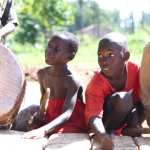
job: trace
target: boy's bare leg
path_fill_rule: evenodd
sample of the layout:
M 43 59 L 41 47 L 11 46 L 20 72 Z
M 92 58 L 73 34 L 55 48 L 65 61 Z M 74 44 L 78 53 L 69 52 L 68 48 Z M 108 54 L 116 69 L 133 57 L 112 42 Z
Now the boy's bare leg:
M 136 107 L 135 107 L 137 111 L 136 113 L 138 114 L 137 116 L 138 124 L 131 124 L 131 121 L 133 116 L 131 115 L 129 119 L 128 125 L 124 128 L 123 129 L 121 133 L 123 134 L 121 135 L 128 135 L 133 137 L 137 136 L 141 136 L 141 134 L 149 134 L 150 132 L 150 130 L 148 128 L 144 128 L 144 130 L 141 125 L 144 121 L 145 119 L 145 115 L 143 107 L 141 102 L 136 102 Z
M 142 124 L 145 120 L 146 119 L 146 115 L 145 115 L 143 106 L 141 102 L 136 102 L 136 106 L 138 107 L 136 107 L 138 114 L 138 121 L 142 126 Z
M 129 93 L 125 92 L 120 92 L 116 93 L 112 95 L 107 98 L 107 106 L 108 112 L 106 116 L 106 118 L 104 124 L 106 131 L 108 134 L 112 134 L 113 131 L 117 128 L 118 128 L 119 125 L 122 120 L 128 115 L 131 110 L 133 106 L 133 102 L 132 97 Z M 121 127 L 123 126 L 122 124 Z
M 149 80 L 150 74 L 150 43 L 148 43 L 144 48 L 142 61 L 141 65 L 140 76 L 140 98 L 144 108 L 147 121 L 147 122 L 150 127 L 150 84 Z
M 145 120 L 146 116 L 145 115 L 144 110 L 138 113 L 138 120 L 141 125 Z
M 16 118 L 15 119 L 13 124 L 11 128 L 11 130 L 22 131 L 26 132 L 29 131 L 29 122 L 32 118 L 35 113 L 39 110 L 39 106 L 37 105 L 31 105 L 26 108 L 20 111 Z

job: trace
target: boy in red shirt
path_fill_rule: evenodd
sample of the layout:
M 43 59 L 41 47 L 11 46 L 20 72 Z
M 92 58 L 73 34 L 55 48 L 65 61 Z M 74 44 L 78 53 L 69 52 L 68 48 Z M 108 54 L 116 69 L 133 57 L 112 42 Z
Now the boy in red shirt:
M 131 128 L 140 128 L 141 124 L 138 121 L 138 111 L 142 110 L 142 106 L 139 97 L 139 74 L 140 66 L 136 62 L 132 61 L 128 61 L 130 54 L 128 50 L 128 45 L 126 37 L 122 34 L 113 32 L 106 35 L 102 39 L 99 43 L 98 52 L 98 62 L 100 67 L 94 71 L 94 75 L 88 85 L 85 93 L 86 103 L 85 116 L 87 125 L 90 125 L 91 128 L 101 142 L 102 150 L 112 150 L 114 146 L 114 133 L 113 135 L 114 130 L 122 129 L 121 132 L 123 135 L 138 136 L 133 134 Z M 141 118 L 141 122 L 143 121 Z

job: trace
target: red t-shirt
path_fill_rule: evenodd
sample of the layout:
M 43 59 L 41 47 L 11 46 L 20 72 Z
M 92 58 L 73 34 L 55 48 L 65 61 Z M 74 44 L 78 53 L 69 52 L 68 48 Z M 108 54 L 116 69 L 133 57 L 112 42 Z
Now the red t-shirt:
M 86 89 L 85 93 L 86 105 L 85 112 L 86 124 L 89 125 L 89 119 L 93 116 L 103 117 L 103 106 L 104 102 L 109 94 L 117 92 L 110 84 L 106 78 L 102 75 L 98 73 L 99 69 L 98 67 L 94 72 L 94 76 L 93 77 L 89 83 Z M 125 85 L 123 89 L 119 92 L 125 91 L 128 92 L 132 95 L 134 103 L 140 101 L 139 94 L 139 87 L 140 89 L 139 82 L 139 75 L 140 67 L 138 63 L 134 61 L 127 61 L 125 65 L 126 65 L 127 76 Z

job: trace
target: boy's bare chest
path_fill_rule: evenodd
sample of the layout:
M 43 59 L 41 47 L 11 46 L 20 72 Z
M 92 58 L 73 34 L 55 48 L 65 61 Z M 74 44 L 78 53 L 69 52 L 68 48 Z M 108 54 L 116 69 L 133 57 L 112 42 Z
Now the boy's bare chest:
M 54 78 L 48 78 L 48 80 L 45 80 L 43 83 L 45 88 L 49 87 L 50 89 L 50 97 L 53 98 L 65 98 L 67 93 L 67 83 L 68 85 L 67 80 L 66 78 L 52 77 Z

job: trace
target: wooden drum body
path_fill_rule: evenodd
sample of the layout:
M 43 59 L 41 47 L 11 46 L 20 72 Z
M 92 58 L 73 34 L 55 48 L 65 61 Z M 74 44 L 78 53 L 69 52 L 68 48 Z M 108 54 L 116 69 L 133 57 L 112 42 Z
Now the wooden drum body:
M 24 74 L 22 69 L 18 61 L 15 57 L 12 51 L 2 44 L 0 44 L 0 126 L 1 128 L 6 126 L 12 123 L 13 119 L 15 118 L 19 110 L 25 91 L 25 83 L 26 85 Z

